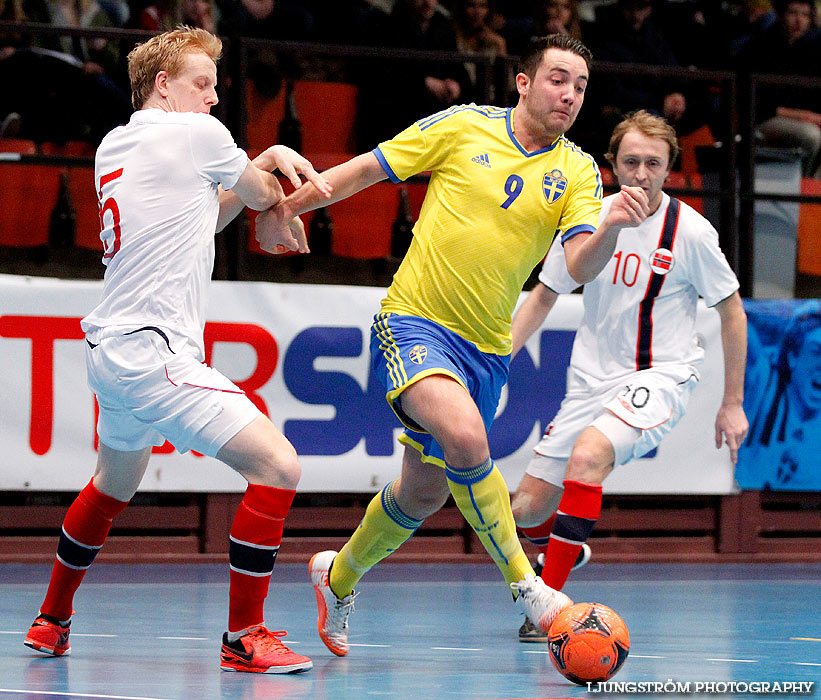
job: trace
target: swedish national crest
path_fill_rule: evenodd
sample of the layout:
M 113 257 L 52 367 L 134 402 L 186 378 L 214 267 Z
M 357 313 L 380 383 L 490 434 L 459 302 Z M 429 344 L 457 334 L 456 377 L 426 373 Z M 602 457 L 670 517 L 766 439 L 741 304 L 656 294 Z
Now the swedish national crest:
M 558 200 L 564 193 L 567 187 L 568 182 L 560 170 L 556 169 L 544 175 L 543 182 L 543 190 L 548 203 L 552 204 Z

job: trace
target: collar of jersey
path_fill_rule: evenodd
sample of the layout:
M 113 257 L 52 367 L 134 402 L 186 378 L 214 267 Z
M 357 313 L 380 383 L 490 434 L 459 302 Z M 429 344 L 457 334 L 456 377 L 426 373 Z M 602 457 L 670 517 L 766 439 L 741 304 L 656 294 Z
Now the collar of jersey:
M 550 146 L 531 152 L 526 150 L 520 143 L 514 134 L 513 123 L 513 115 L 515 108 L 509 108 L 506 115 L 506 126 L 509 137 L 511 141 L 521 153 L 527 157 L 530 157 L 551 151 L 561 142 L 563 135 L 559 136 Z

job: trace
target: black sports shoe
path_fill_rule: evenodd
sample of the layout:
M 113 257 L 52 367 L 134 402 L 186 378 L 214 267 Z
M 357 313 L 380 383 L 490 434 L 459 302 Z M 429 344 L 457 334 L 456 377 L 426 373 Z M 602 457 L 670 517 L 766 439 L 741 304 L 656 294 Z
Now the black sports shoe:
M 571 571 L 581 568 L 588 563 L 592 555 L 592 551 L 590 547 L 587 543 L 583 543 L 581 549 L 573 566 Z M 540 577 L 543 570 L 545 560 L 545 556 L 543 552 L 540 552 L 533 567 L 536 575 Z

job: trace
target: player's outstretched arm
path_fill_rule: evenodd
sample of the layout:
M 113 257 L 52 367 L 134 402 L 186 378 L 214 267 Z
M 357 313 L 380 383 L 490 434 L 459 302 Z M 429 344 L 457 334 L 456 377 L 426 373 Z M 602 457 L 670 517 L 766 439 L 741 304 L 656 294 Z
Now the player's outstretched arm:
M 330 196 L 331 189 L 326 180 L 318 174 L 308 160 L 292 149 L 281 145 L 275 145 L 265 150 L 246 167 L 246 172 L 250 166 L 258 169 L 263 187 L 273 179 L 277 187 L 276 200 L 260 208 L 247 203 L 239 194 L 236 184 L 233 190 L 227 191 L 220 188 L 220 211 L 216 230 L 220 231 L 238 215 L 247 205 L 258 210 L 267 208 L 283 198 L 284 194 L 275 177 L 271 176 L 271 172 L 278 169 L 287 177 L 296 189 L 302 186 L 301 174 L 325 196 Z M 238 183 L 241 189 L 244 183 Z M 251 172 L 249 177 L 255 173 Z
M 564 243 L 564 248 L 568 272 L 580 284 L 584 284 L 594 279 L 605 266 L 613 254 L 621 228 L 637 226 L 650 215 L 647 193 L 640 187 L 622 186 L 607 214 L 593 234 L 582 233 L 574 236 Z
M 512 322 L 512 353 L 511 358 L 515 357 L 518 352 L 530 337 L 542 324 L 558 298 L 558 294 L 540 281 L 530 293 L 515 313 Z
M 327 198 L 331 196 L 332 188 L 323 175 L 317 173 L 310 161 L 291 148 L 281 145 L 273 145 L 252 161 L 260 169 L 268 171 L 280 170 L 284 176 L 288 178 L 295 189 L 299 189 L 304 184 L 298 175 L 303 175 L 307 181 L 313 185 L 321 194 Z
M 263 250 L 273 253 L 285 252 L 282 248 L 288 238 L 287 229 L 293 219 L 303 213 L 344 199 L 382 180 L 387 179 L 387 175 L 374 154 L 368 152 L 321 173 L 333 191 L 329 198 L 310 181 L 275 206 L 259 215 L 256 221 L 256 238 Z M 300 252 L 309 252 L 300 248 Z
M 717 449 L 725 442 L 729 447 L 733 464 L 737 463 L 737 453 L 748 432 L 748 421 L 743 408 L 744 388 L 744 378 L 747 349 L 747 319 L 739 292 L 735 293 L 715 305 L 721 320 L 721 331 L 724 360 L 725 380 L 724 396 L 716 418 L 715 427 L 715 440 Z

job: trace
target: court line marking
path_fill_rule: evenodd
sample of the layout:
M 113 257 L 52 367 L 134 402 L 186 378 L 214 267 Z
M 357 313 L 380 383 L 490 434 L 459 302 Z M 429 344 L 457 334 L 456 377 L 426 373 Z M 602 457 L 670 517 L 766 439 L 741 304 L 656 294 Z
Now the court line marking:
M 792 640 L 803 641 L 810 641 L 821 642 L 821 638 L 796 637 L 791 637 L 788 639 Z
M 75 633 L 71 636 L 76 637 L 88 637 L 111 638 L 115 638 L 119 636 L 115 634 L 103 634 L 81 633 Z
M 643 658 L 658 659 L 662 659 L 666 658 L 665 656 L 651 655 L 644 655 L 630 654 L 628 655 L 632 658 Z
M 206 637 L 195 637 L 173 636 L 159 636 L 155 639 L 174 640 L 188 640 L 207 641 L 210 639 Z
M 432 650 L 443 650 L 466 651 L 484 651 L 484 648 L 472 648 L 450 647 L 431 647 Z
M 65 697 L 98 698 L 108 700 L 170 700 L 165 698 L 146 697 L 138 696 L 128 696 L 101 694 L 93 694 L 57 691 L 29 690 L 10 689 L 0 688 L 0 693 L 32 695 L 41 695 Z
M 374 644 L 354 643 L 350 643 L 349 646 L 354 647 L 363 647 L 386 648 L 391 648 L 393 645 L 385 644 Z
M 717 658 L 707 658 L 706 661 L 727 662 L 750 663 L 758 663 L 758 660 L 742 659 Z
M 821 663 L 809 662 L 787 662 L 795 665 L 814 666 L 821 666 Z

